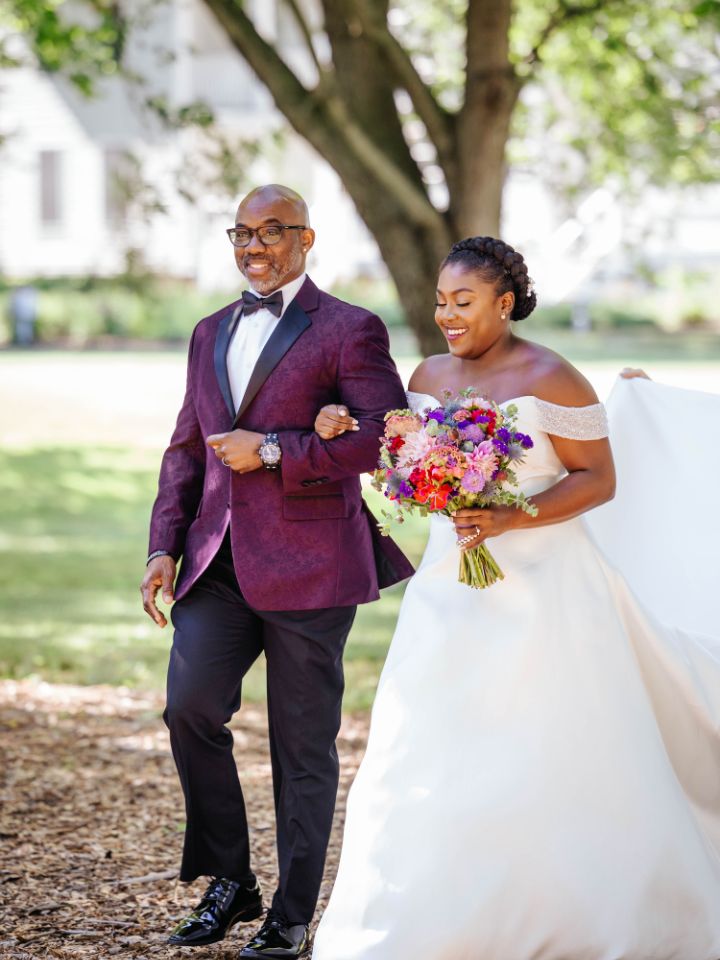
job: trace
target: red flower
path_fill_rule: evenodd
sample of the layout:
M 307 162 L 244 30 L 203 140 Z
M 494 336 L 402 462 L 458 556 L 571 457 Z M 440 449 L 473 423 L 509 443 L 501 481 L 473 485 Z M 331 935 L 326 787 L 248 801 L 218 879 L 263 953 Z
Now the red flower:
M 449 484 L 443 484 L 438 488 L 431 483 L 424 482 L 417 486 L 415 491 L 414 498 L 418 503 L 425 504 L 432 510 L 440 510 L 444 509 L 450 496 L 453 492 L 453 487 Z
M 425 482 L 421 482 L 416 486 L 413 499 L 419 503 L 424 504 L 429 500 L 433 492 L 433 488 L 431 484 Z
M 427 501 L 431 509 L 436 510 L 440 510 L 444 509 L 453 490 L 452 486 L 448 484 L 444 484 L 438 489 L 433 491 Z

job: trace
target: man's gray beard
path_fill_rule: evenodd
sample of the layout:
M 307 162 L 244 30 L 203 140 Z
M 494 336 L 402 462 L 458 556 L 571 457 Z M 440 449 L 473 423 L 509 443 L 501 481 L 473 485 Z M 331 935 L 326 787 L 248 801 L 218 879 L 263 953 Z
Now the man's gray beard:
M 282 285 L 275 279 L 268 279 L 264 281 L 260 281 L 252 280 L 251 284 L 254 290 L 263 295 L 273 292 L 276 288 Z
M 289 281 L 280 278 L 278 272 L 274 268 L 273 272 L 274 276 L 263 280 L 254 280 L 250 281 L 253 288 L 258 293 L 263 295 L 271 293 L 279 287 L 283 285 Z M 302 265 L 302 256 L 298 255 L 288 262 L 285 269 L 284 276 L 292 273 L 296 273 Z

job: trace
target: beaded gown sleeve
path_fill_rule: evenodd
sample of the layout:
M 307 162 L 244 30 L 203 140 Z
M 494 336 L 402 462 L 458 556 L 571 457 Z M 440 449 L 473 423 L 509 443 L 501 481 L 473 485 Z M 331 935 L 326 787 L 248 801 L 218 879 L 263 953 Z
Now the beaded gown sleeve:
M 555 404 L 535 398 L 540 428 L 547 433 L 561 438 L 575 440 L 595 440 L 607 437 L 609 433 L 607 416 L 604 405 L 599 403 L 581 407 L 571 407 Z

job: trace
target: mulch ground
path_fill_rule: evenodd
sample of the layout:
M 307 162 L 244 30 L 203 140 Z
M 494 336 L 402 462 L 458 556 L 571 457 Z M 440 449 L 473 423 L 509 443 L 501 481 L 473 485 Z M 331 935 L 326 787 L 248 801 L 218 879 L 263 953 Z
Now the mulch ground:
M 161 955 L 169 960 L 234 960 L 242 943 L 258 924 L 237 926 L 223 943 L 191 951 L 166 946 L 167 933 L 204 891 L 205 880 L 188 886 L 177 881 L 184 817 L 182 797 L 162 720 L 162 696 L 108 687 L 74 687 L 30 681 L 1 681 L 0 688 L 0 956 L 3 960 L 35 958 L 116 957 L 141 960 Z M 269 900 L 276 878 L 272 791 L 265 708 L 248 704 L 232 724 L 252 831 L 254 866 Z M 339 744 L 342 761 L 341 786 L 318 915 L 325 906 L 337 868 L 346 796 L 366 744 L 368 716 L 346 716 Z

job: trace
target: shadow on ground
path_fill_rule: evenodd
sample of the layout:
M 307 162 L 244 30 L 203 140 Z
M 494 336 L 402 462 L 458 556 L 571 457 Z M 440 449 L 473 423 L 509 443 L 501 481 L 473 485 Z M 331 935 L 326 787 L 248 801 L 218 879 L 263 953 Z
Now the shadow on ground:
M 0 727 L 2 733 L 0 820 L 0 956 L 9 960 L 120 956 L 140 960 L 156 956 L 187 960 L 187 950 L 166 946 L 167 932 L 203 892 L 203 881 L 188 886 L 176 880 L 184 826 L 184 809 L 161 713 L 163 700 L 158 693 L 140 693 L 117 687 L 79 687 L 28 681 L 0 681 Z M 253 864 L 269 900 L 276 877 L 272 791 L 265 708 L 251 703 L 243 708 L 233 724 L 236 758 L 240 769 L 252 830 Z M 339 745 L 342 761 L 341 787 L 318 913 L 325 907 L 337 867 L 346 796 L 366 743 L 368 715 L 345 716 Z M 236 928 L 225 943 L 192 951 L 195 960 L 234 960 L 246 934 L 258 925 Z

